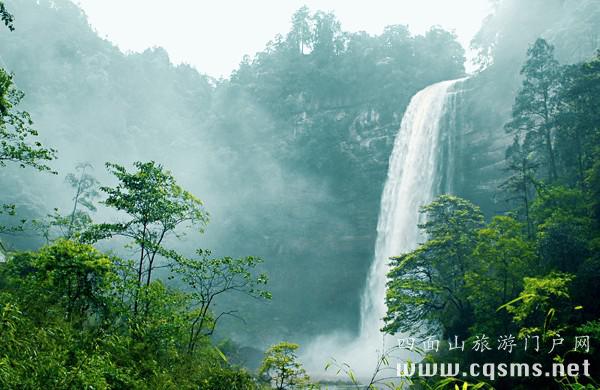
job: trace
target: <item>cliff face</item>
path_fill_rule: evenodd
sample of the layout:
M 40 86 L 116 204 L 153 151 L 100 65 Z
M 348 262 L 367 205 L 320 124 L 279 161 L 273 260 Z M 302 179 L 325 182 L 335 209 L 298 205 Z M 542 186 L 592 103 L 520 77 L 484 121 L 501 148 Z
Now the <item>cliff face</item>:
M 454 156 L 453 162 L 455 166 L 453 170 L 453 192 L 458 195 L 474 202 L 488 215 L 501 212 L 505 206 L 498 189 L 503 180 L 504 174 L 504 162 L 505 152 L 511 140 L 502 127 L 510 115 L 510 108 L 513 95 L 513 91 L 502 91 L 502 97 L 505 101 L 495 108 L 491 107 L 487 110 L 481 105 L 481 96 L 489 95 L 489 91 L 496 91 L 499 86 L 492 82 L 482 84 L 478 77 L 467 80 L 463 85 L 464 91 L 458 94 L 456 105 Z

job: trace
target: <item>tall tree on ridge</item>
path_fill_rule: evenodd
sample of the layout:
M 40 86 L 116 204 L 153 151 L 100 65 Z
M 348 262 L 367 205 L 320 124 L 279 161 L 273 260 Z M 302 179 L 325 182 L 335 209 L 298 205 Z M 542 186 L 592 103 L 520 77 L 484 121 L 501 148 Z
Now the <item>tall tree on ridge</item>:
M 303 6 L 295 12 L 292 18 L 292 28 L 288 36 L 288 38 L 292 43 L 294 47 L 301 55 L 305 54 L 305 49 L 311 49 L 312 45 L 312 33 L 310 23 L 311 15 L 310 17 L 310 12 L 307 6 Z
M 533 226 L 530 214 L 531 203 L 536 191 L 536 182 L 535 175 L 538 165 L 531 161 L 530 147 L 522 141 L 517 133 L 514 138 L 512 145 L 507 148 L 506 153 L 507 171 L 512 173 L 499 187 L 513 194 L 514 194 L 506 200 L 513 201 L 517 201 L 520 205 L 525 220 L 528 237 L 532 239 L 533 233 Z
M 524 134 L 525 142 L 531 144 L 534 151 L 547 167 L 548 178 L 551 183 L 558 179 L 558 171 L 554 144 L 555 140 L 556 121 L 558 113 L 558 102 L 557 95 L 560 83 L 560 65 L 554 57 L 554 47 L 540 37 L 527 51 L 528 59 L 520 71 L 524 78 L 521 89 L 518 93 L 513 106 L 512 120 L 506 124 L 506 130 L 511 133 L 520 132 Z

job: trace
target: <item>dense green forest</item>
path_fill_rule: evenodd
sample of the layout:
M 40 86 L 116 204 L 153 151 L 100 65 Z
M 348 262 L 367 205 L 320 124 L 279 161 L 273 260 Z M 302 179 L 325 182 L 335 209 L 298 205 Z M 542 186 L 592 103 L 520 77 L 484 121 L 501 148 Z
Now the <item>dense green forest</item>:
M 161 47 L 127 55 L 95 33 L 81 10 L 68 0 L 0 1 L 0 388 L 108 388 L 189 389 L 319 388 L 301 366 L 298 349 L 324 331 L 357 332 L 361 296 L 374 246 L 381 193 L 394 140 L 410 98 L 429 84 L 465 76 L 465 52 L 452 33 L 435 27 L 423 35 L 412 35 L 405 25 L 388 26 L 380 35 L 344 32 L 334 14 L 301 8 L 293 16 L 290 32 L 274 38 L 263 51 L 244 59 L 228 79 L 213 79 L 186 65 L 173 65 Z M 421 209 L 426 240 L 413 251 L 392 257 L 388 276 L 386 332 L 422 337 L 434 334 L 443 340 L 462 339 L 470 346 L 478 336 L 513 335 L 518 343 L 539 335 L 544 348 L 561 336 L 565 342 L 551 353 L 522 350 L 448 353 L 446 340 L 439 352 L 425 354 L 425 361 L 473 363 L 591 361 L 591 378 L 474 378 L 414 380 L 413 388 L 571 388 L 599 388 L 600 303 L 600 51 L 600 4 L 593 1 L 499 1 L 471 45 L 479 51 L 479 70 L 466 81 L 457 101 L 453 178 L 445 177 L 453 190 Z M 571 352 L 574 337 L 590 336 L 589 353 Z M 357 383 L 350 367 L 341 366 L 339 379 Z M 372 388 L 385 388 L 382 377 L 374 373 Z

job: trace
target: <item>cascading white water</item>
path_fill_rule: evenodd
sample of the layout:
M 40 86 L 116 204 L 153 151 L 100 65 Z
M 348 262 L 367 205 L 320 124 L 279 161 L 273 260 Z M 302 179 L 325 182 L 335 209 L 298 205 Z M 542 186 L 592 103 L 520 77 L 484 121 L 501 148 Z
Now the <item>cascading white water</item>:
M 423 239 L 417 226 L 420 214 L 418 208 L 431 202 L 438 191 L 439 173 L 438 165 L 442 147 L 440 140 L 441 123 L 449 97 L 448 91 L 459 79 L 434 84 L 418 92 L 411 100 L 402 120 L 389 163 L 388 174 L 381 201 L 374 258 L 363 297 L 361 311 L 361 338 L 381 338 L 379 330 L 383 325 L 382 318 L 386 314 L 385 295 L 389 258 L 415 249 L 419 241 Z
M 431 201 L 440 189 L 441 175 L 440 158 L 444 146 L 442 140 L 441 123 L 451 96 L 451 87 L 462 79 L 436 83 L 422 90 L 413 96 L 403 117 L 390 159 L 387 179 L 382 196 L 377 231 L 374 260 L 369 273 L 362 301 L 360 335 L 352 339 L 342 335 L 331 335 L 321 336 L 310 345 L 305 354 L 309 369 L 321 371 L 317 365 L 333 357 L 339 362 L 348 363 L 359 377 L 367 377 L 371 375 L 377 360 L 377 352 L 396 343 L 395 339 L 388 339 L 380 332 L 386 312 L 385 297 L 387 274 L 389 267 L 389 258 L 414 249 L 423 238 L 417 226 L 420 214 L 418 209 Z

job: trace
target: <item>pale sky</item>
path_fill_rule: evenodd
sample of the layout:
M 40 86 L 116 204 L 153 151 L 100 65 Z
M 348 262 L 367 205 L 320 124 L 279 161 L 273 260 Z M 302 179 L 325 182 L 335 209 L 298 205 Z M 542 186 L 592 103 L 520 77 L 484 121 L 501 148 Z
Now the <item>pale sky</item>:
M 479 28 L 484 17 L 490 13 L 491 8 L 489 0 L 291 0 L 168 0 L 72 0 L 84 9 L 91 24 L 101 36 L 115 43 L 121 50 L 139 52 L 154 46 L 165 47 L 173 63 L 188 63 L 203 73 L 216 77 L 227 76 L 236 68 L 245 54 L 252 55 L 264 49 L 266 43 L 279 33 L 284 34 L 288 32 L 292 14 L 304 4 L 312 10 L 334 11 L 345 31 L 366 31 L 373 34 L 381 33 L 385 26 L 393 24 L 406 24 L 413 34 L 423 33 L 435 24 L 454 31 L 468 52 L 469 42 Z M 467 62 L 467 70 L 472 69 Z

